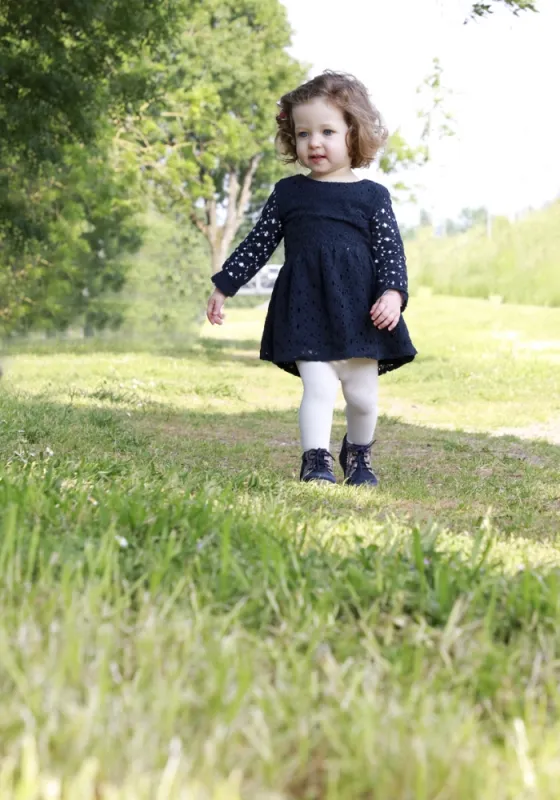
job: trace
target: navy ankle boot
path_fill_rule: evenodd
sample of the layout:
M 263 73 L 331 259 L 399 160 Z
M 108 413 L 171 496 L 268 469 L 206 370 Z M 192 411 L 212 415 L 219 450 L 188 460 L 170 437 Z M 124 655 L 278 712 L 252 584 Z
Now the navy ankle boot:
M 332 483 L 336 483 L 336 479 L 334 475 L 334 459 L 327 449 L 318 448 L 309 450 L 303 453 L 300 475 L 300 481 L 306 482 L 317 481 L 326 481 Z
M 367 445 L 356 445 L 348 442 L 345 434 L 343 441 L 339 457 L 339 462 L 344 472 L 345 484 L 354 486 L 361 485 L 369 485 L 374 486 L 378 485 L 378 480 L 372 469 L 371 462 L 371 449 L 374 441 Z

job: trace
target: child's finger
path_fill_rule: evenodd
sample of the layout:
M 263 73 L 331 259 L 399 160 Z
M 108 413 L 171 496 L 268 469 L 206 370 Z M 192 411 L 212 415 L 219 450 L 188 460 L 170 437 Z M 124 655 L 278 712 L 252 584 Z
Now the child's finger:
M 385 315 L 381 315 L 377 321 L 373 320 L 374 324 L 379 330 L 383 330 L 387 328 L 391 330 L 397 325 L 398 319 L 400 315 L 398 312 L 394 312 L 388 311 Z
M 383 302 L 383 298 L 380 298 L 373 306 L 370 312 L 372 319 L 375 323 L 383 317 L 391 313 L 390 307 L 387 303 Z
M 379 326 L 387 324 L 392 320 L 392 313 L 387 309 L 381 309 L 376 315 L 372 315 L 372 320 L 374 325 Z

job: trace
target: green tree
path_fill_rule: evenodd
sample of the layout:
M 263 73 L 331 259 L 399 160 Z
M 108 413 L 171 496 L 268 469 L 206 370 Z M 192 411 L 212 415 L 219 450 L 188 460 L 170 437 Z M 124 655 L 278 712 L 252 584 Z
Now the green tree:
M 38 176 L 31 178 L 15 171 L 3 205 L 10 210 L 0 240 L 0 329 L 5 333 L 32 329 L 63 330 L 77 317 L 83 317 L 89 330 L 118 324 L 120 315 L 105 302 L 104 295 L 123 287 L 126 269 L 126 255 L 139 247 L 141 230 L 138 220 L 141 202 L 138 190 L 138 172 L 136 166 L 113 149 L 110 138 L 88 149 L 79 144 L 69 145 L 57 165 L 43 165 Z
M 213 270 L 220 267 L 242 222 L 252 196 L 261 189 L 266 190 L 285 172 L 275 155 L 271 125 L 279 96 L 304 78 L 304 69 L 285 51 L 291 40 L 285 7 L 277 0 L 206 0 L 191 4 L 177 48 L 153 60 L 153 69 L 159 72 L 165 89 L 165 100 L 153 102 L 140 118 L 128 120 L 128 131 L 140 146 L 145 167 L 158 196 L 160 210 L 181 215 L 203 233 L 210 245 Z
M 133 134 L 141 148 L 151 183 L 156 187 L 162 210 L 181 214 L 203 233 L 210 244 L 212 272 L 219 269 L 232 246 L 246 229 L 248 212 L 250 220 L 276 180 L 287 173 L 274 150 L 272 121 L 276 112 L 276 102 L 283 93 L 305 79 L 305 69 L 287 54 L 290 32 L 284 7 L 276 0 L 211 0 L 192 7 L 178 47 L 165 57 L 153 61 L 153 68 L 160 71 L 165 89 L 165 100 L 155 102 L 140 118 L 128 120 L 128 132 Z M 381 171 L 391 173 L 424 163 L 427 156 L 426 144 L 411 146 L 398 130 L 391 136 L 380 162 Z
M 136 163 L 126 158 L 109 143 L 108 149 L 98 152 L 96 158 L 82 150 L 82 157 L 72 171 L 70 184 L 66 189 L 66 198 L 73 190 L 73 200 L 77 205 L 84 225 L 79 237 L 80 253 L 76 263 L 76 275 L 72 285 L 72 302 L 68 319 L 83 317 L 86 336 L 107 327 L 116 328 L 123 322 L 122 305 L 112 299 L 124 286 L 127 276 L 129 256 L 137 251 L 142 241 L 143 227 L 140 216 L 145 200 L 140 196 L 139 178 Z
M 2 0 L 0 7 L 0 215 L 0 318 L 4 332 L 39 324 L 65 326 L 70 315 L 88 310 L 98 325 L 110 322 L 99 306 L 100 288 L 91 285 L 95 273 L 104 287 L 117 284 L 120 278 L 108 279 L 115 257 L 112 247 L 127 250 L 136 236 L 129 225 L 131 214 L 122 211 L 132 200 L 119 177 L 112 176 L 106 145 L 107 119 L 121 117 L 158 91 L 138 56 L 159 46 L 171 38 L 179 8 L 188 5 L 188 0 L 54 0 Z M 108 246 L 95 248 L 93 239 L 102 232 Z M 88 152 L 75 149 L 86 144 Z M 81 296 L 74 290 L 81 282 Z
M 131 258 L 125 286 L 114 298 L 114 303 L 121 307 L 123 320 L 119 335 L 152 343 L 156 345 L 173 340 L 184 342 L 189 341 L 201 319 L 208 288 L 208 265 L 210 257 L 208 243 L 200 232 L 191 224 L 178 223 L 171 215 L 162 215 L 153 207 L 146 212 L 144 223 L 146 231 L 141 249 Z
M 516 16 L 522 11 L 528 10 L 536 12 L 537 10 L 536 0 L 487 0 L 487 2 L 474 2 L 471 12 L 471 17 L 473 18 L 486 16 L 492 13 L 494 8 L 499 4 L 501 6 L 506 5 Z
M 2 0 L 0 7 L 0 135 L 0 166 L 16 152 L 25 154 L 27 165 L 56 160 L 70 141 L 93 141 L 97 133 L 97 122 L 110 110 L 115 111 L 146 95 L 146 72 L 126 69 L 127 59 L 145 49 L 154 47 L 171 36 L 180 0 L 50 0 Z

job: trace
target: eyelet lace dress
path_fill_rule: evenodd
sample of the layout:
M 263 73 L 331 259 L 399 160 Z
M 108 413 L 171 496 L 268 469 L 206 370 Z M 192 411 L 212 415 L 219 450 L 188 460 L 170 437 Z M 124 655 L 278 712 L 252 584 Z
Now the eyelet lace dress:
M 343 183 L 320 181 L 300 175 L 279 180 L 271 194 L 255 227 L 225 262 L 221 271 L 212 276 L 212 281 L 226 296 L 232 296 L 265 265 L 281 240 L 285 240 L 285 262 L 278 274 L 270 301 L 262 338 L 260 357 L 295 375 L 299 375 L 296 360 L 331 361 L 360 357 L 379 360 L 379 374 L 393 370 L 413 360 L 416 353 L 402 315 L 393 331 L 376 329 L 371 320 L 370 310 L 375 301 L 388 289 L 397 289 L 403 296 L 402 311 L 408 302 L 406 261 L 402 241 L 387 188 L 370 180 Z

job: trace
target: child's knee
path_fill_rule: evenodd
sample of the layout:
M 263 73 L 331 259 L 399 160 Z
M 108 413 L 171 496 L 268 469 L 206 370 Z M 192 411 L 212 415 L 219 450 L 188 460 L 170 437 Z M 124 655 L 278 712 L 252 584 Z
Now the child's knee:
M 377 392 L 363 385 L 359 387 L 343 387 L 344 396 L 348 407 L 355 413 L 362 415 L 368 415 L 374 413 L 377 407 Z
M 371 398 L 367 399 L 363 398 L 355 398 L 350 400 L 346 397 L 347 406 L 351 409 L 353 413 L 365 416 L 375 413 L 376 409 L 376 404 Z

